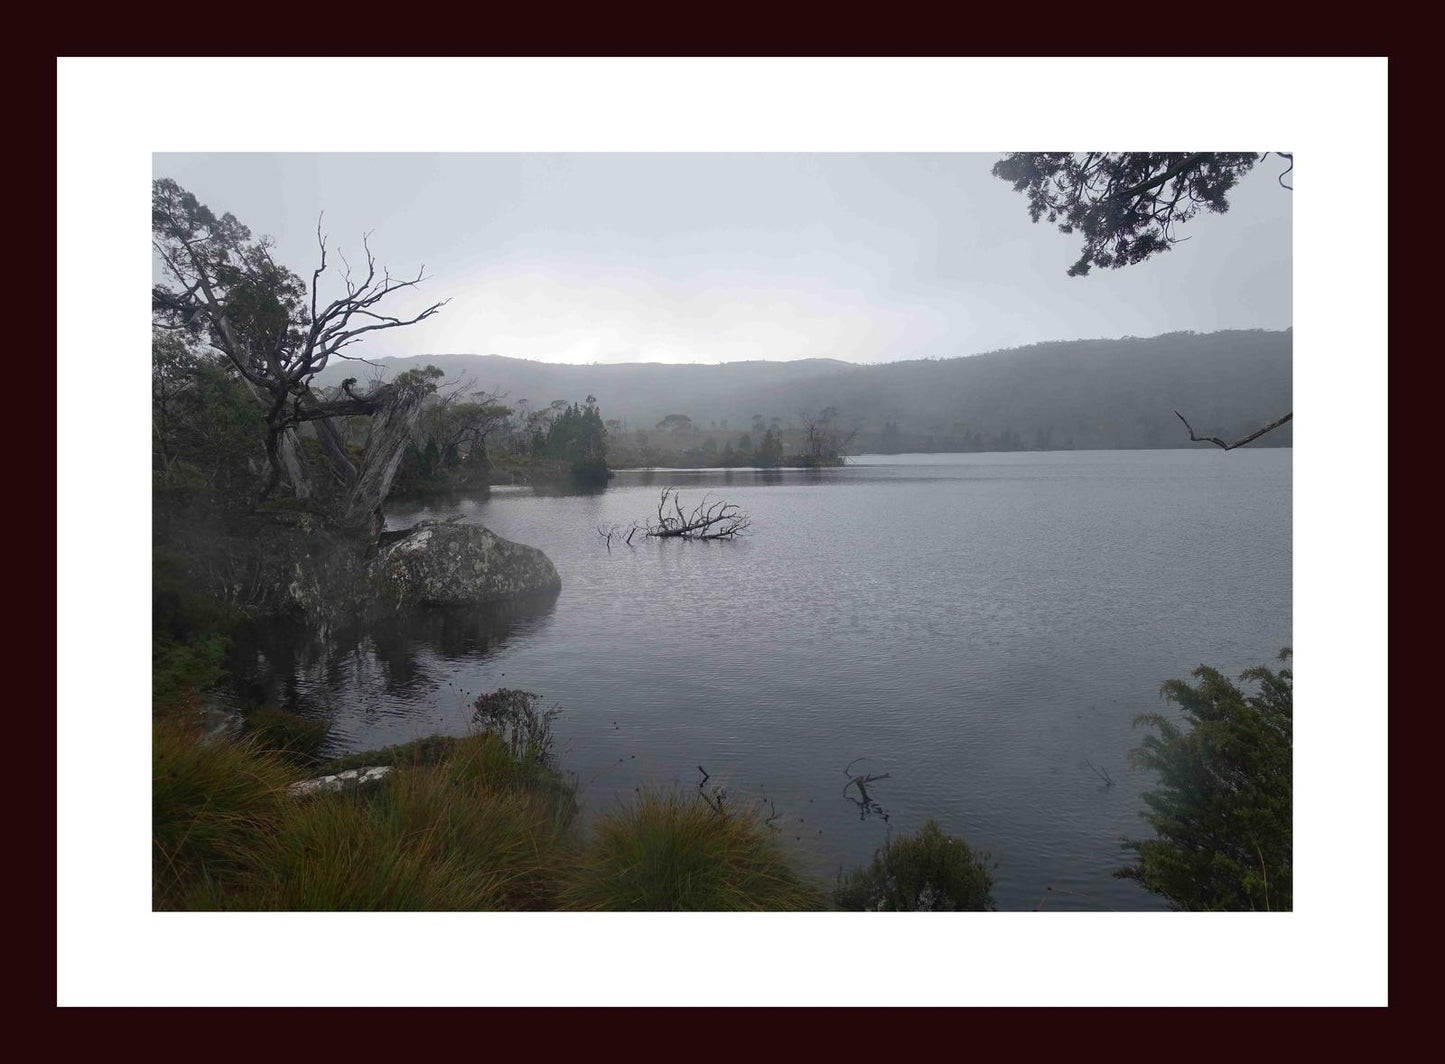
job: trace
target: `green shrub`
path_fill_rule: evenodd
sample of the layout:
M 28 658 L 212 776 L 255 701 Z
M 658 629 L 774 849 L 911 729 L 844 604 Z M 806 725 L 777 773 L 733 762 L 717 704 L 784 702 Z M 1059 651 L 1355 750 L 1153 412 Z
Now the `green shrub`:
M 234 612 L 204 591 L 193 577 L 187 557 L 180 551 L 167 548 L 155 548 L 152 553 L 152 628 L 159 637 L 180 641 L 227 631 L 234 621 Z
M 823 896 L 796 873 L 778 847 L 775 837 L 755 814 L 722 805 L 719 809 L 696 797 L 645 790 L 630 806 L 602 816 L 572 870 L 562 897 L 568 908 L 591 910 L 688 911 L 797 910 L 822 908 Z
M 504 688 L 478 696 L 474 703 L 473 724 L 482 730 L 494 733 L 502 739 L 515 759 L 535 761 L 546 766 L 555 766 L 555 739 L 551 724 L 560 713 L 560 708 L 541 709 L 541 697 L 535 693 Z
M 184 706 L 197 692 L 215 685 L 225 675 L 222 667 L 227 645 L 225 636 L 215 635 L 187 641 L 178 641 L 157 635 L 152 640 L 152 703 L 155 710 L 165 712 Z
M 904 836 L 891 840 L 876 854 L 871 865 L 854 870 L 838 888 L 837 901 L 840 908 L 855 911 L 974 911 L 994 908 L 990 855 L 973 850 L 963 838 L 945 834 L 934 820 L 925 820 L 916 837 Z
M 1156 831 L 1156 838 L 1125 843 L 1137 860 L 1117 873 L 1168 899 L 1172 907 L 1183 910 L 1290 910 L 1292 906 L 1292 671 L 1286 667 L 1275 673 L 1262 665 L 1245 671 L 1241 679 L 1258 685 L 1258 694 L 1247 695 L 1215 669 L 1200 665 L 1193 673 L 1195 685 L 1174 679 L 1163 685 L 1163 697 L 1181 708 L 1185 727 L 1158 713 L 1140 715 L 1135 722 L 1155 729 L 1131 755 L 1135 765 L 1157 771 L 1161 786 L 1142 795 L 1149 809 L 1143 814 Z M 1278 657 L 1286 662 L 1291 654 L 1287 648 Z
M 163 712 L 183 707 L 196 693 L 214 685 L 225 675 L 222 666 L 229 641 L 229 631 L 235 620 L 234 613 L 198 588 L 188 570 L 185 556 L 173 550 L 155 549 L 152 556 L 152 707 Z
M 595 485 L 605 485 L 611 475 L 604 457 L 596 457 L 575 459 L 570 466 L 570 472 L 573 479 L 582 484 Z

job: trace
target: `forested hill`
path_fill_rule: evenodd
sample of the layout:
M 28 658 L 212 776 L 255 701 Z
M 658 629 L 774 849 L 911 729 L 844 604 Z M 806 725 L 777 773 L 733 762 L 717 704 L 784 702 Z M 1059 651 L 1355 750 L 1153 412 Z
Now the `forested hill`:
M 836 407 L 838 424 L 861 428 L 851 451 L 1138 448 L 1192 446 L 1173 410 L 1180 410 L 1198 433 L 1235 439 L 1292 410 L 1292 331 L 1250 331 L 1047 343 L 975 356 L 860 365 L 825 359 L 697 365 L 640 364 L 560 365 L 489 355 L 428 355 L 379 361 L 385 374 L 434 363 L 452 380 L 463 375 L 483 389 L 505 393 L 512 404 L 524 398 L 537 408 L 558 399 L 579 401 L 595 395 L 605 418 L 629 429 L 651 429 L 669 414 L 685 414 L 700 428 L 744 430 L 755 426 L 755 416 L 789 426 L 800 412 Z M 349 375 L 365 380 L 377 371 L 350 361 L 329 367 L 317 383 L 333 386 Z M 1288 424 L 1254 444 L 1281 446 L 1293 442 Z

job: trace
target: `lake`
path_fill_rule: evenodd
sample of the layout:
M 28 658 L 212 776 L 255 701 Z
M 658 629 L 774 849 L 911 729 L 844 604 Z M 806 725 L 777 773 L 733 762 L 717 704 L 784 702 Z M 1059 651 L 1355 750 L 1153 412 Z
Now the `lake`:
M 1120 838 L 1149 835 L 1139 795 L 1153 780 L 1128 766 L 1136 714 L 1161 709 L 1160 684 L 1206 662 L 1234 675 L 1292 643 L 1291 448 L 861 456 L 834 470 L 624 471 L 601 491 L 571 495 L 517 488 L 388 503 L 388 528 L 455 515 L 547 552 L 563 578 L 556 599 L 470 614 L 428 613 L 310 645 L 243 649 L 238 690 L 332 722 L 335 753 L 466 730 L 475 694 L 501 687 L 524 688 L 561 707 L 562 766 L 577 775 L 587 811 L 605 809 L 648 783 L 696 791 L 703 769 L 734 798 L 762 805 L 800 861 L 825 880 L 870 858 L 891 832 L 914 830 L 927 817 L 993 855 L 999 909 L 1160 909 L 1162 901 L 1111 874 L 1124 860 Z M 647 518 L 665 485 L 679 489 L 685 507 L 707 494 L 740 504 L 754 519 L 748 536 L 732 542 L 635 541 L 607 549 L 597 527 Z M 862 804 L 844 772 L 878 775 Z

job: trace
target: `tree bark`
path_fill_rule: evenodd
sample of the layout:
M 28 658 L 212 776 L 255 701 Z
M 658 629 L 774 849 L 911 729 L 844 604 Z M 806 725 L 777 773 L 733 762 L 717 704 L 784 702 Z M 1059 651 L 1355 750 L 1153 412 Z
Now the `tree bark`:
M 331 471 L 338 483 L 344 486 L 349 486 L 357 479 L 358 471 L 346 447 L 345 441 L 332 419 L 317 419 L 313 424 Z
M 374 537 L 380 533 L 381 507 L 419 421 L 425 393 L 419 389 L 392 388 L 373 417 L 370 436 L 362 461 L 347 497 L 342 517 L 345 526 L 363 530 Z
M 311 488 L 298 454 L 299 442 L 294 428 L 287 427 L 282 433 L 277 442 L 277 453 L 285 469 L 287 477 L 292 485 L 295 496 L 302 499 L 309 498 L 311 494 Z

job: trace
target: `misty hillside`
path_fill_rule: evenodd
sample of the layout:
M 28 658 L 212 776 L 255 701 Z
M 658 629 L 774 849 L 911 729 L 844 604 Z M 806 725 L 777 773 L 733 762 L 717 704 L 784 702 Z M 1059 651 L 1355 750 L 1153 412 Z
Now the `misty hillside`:
M 432 363 L 453 379 L 465 375 L 479 387 L 542 407 L 558 398 L 576 402 L 595 395 L 606 419 L 621 421 L 626 429 L 651 429 L 668 414 L 687 414 L 698 427 L 741 431 L 753 426 L 755 415 L 796 424 L 798 412 L 836 407 L 840 424 L 860 428 L 851 451 L 1193 447 L 1173 411 L 1179 409 L 1200 434 L 1240 437 L 1292 409 L 1292 330 L 1175 333 L 1149 338 L 1055 342 L 973 356 L 863 366 L 827 359 L 699 365 L 640 364 L 560 365 L 489 355 L 431 355 L 379 360 L 383 375 Z M 363 380 L 378 375 L 370 366 L 353 362 L 330 366 L 317 380 L 328 387 L 351 375 Z M 1290 445 L 1292 426 L 1283 426 L 1258 445 Z

